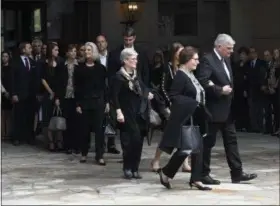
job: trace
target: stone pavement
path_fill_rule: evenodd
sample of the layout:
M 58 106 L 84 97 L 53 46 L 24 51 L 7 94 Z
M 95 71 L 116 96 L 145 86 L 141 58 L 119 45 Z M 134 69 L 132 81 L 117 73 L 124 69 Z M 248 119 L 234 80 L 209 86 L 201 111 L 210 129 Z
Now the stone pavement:
M 106 154 L 107 166 L 104 167 L 93 164 L 93 160 L 85 164 L 79 164 L 79 156 L 54 153 L 50 153 L 40 148 L 30 147 L 26 145 L 18 147 L 5 143 L 2 144 L 2 205 L 27 205 L 80 204 L 88 205 L 139 204 L 190 205 L 226 205 L 279 205 L 279 138 L 254 134 L 239 133 L 239 144 L 245 171 L 258 172 L 259 178 L 247 184 L 230 184 L 228 168 L 225 157 L 221 139 L 220 138 L 213 152 L 212 164 L 213 176 L 222 180 L 222 184 L 218 186 L 213 186 L 213 191 L 199 191 L 195 189 L 190 189 L 187 183 L 190 175 L 185 173 L 179 173 L 172 182 L 173 190 L 167 190 L 159 184 L 159 178 L 156 174 L 149 171 L 150 163 L 157 145 L 156 138 L 150 147 L 145 143 L 141 167 L 141 172 L 144 179 L 137 181 L 132 179 L 131 181 L 122 179 L 121 165 L 119 162 L 122 157 Z M 164 155 L 162 159 L 164 164 L 168 159 L 168 156 Z M 89 155 L 93 158 L 93 153 Z

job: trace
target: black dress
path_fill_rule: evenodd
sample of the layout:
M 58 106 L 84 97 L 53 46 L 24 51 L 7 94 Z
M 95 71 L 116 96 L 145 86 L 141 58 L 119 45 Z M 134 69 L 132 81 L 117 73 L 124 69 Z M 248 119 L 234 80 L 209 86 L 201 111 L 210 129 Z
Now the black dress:
M 11 88 L 12 72 L 10 65 L 6 66 L 2 66 L 1 75 L 1 82 L 3 86 L 10 95 Z M 13 105 L 12 107 L 11 99 L 6 97 L 2 92 L 2 99 L 1 106 L 2 110 L 12 110 Z
M 46 128 L 49 124 L 49 122 L 52 116 L 53 116 L 54 106 L 54 101 L 50 99 L 50 95 L 47 91 L 45 88 L 43 94 L 44 94 L 44 98 L 42 104 L 43 122 L 43 124 Z M 44 79 L 48 84 L 50 88 L 54 91 L 55 91 L 56 85 L 56 70 L 59 69 L 59 64 L 56 65 L 56 67 L 49 66 L 47 63 L 45 63 L 42 69 L 41 76 L 42 74 L 41 79 Z
M 138 172 L 139 164 L 140 164 L 143 144 L 144 137 L 147 135 L 148 123 L 148 102 L 147 98 L 149 91 L 141 81 L 139 80 L 142 92 L 142 95 L 137 94 L 129 88 L 129 81 L 125 78 L 118 72 L 113 80 L 112 101 L 115 109 L 121 109 L 124 116 L 125 122 L 119 124 L 121 144 L 123 152 L 123 170 L 129 170 L 133 172 Z

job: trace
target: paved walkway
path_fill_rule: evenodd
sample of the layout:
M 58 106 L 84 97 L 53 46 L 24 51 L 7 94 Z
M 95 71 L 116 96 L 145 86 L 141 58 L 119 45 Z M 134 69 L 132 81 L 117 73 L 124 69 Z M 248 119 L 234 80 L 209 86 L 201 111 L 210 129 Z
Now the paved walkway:
M 138 181 L 134 180 L 130 181 L 122 179 L 121 164 L 117 162 L 121 159 L 120 156 L 106 155 L 107 163 L 106 167 L 94 165 L 92 160 L 85 164 L 79 164 L 79 156 L 49 153 L 41 149 L 26 146 L 15 147 L 6 143 L 2 143 L 2 204 L 31 205 L 74 204 L 97 205 L 128 204 L 159 204 L 170 205 L 174 204 L 179 205 L 200 205 L 204 204 L 211 205 L 220 205 L 224 204 L 231 205 L 279 205 L 279 139 L 275 137 L 251 134 L 240 133 L 239 144 L 245 170 L 258 173 L 259 178 L 247 184 L 230 184 L 228 167 L 226 163 L 224 152 L 220 139 L 213 153 L 212 164 L 213 176 L 222 180 L 222 184 L 218 186 L 213 186 L 214 190 L 210 191 L 205 191 L 191 190 L 187 183 L 189 179 L 189 174 L 179 173 L 172 182 L 173 186 L 173 190 L 167 190 L 159 184 L 159 179 L 157 175 L 149 171 L 150 162 L 156 147 L 156 140 L 150 148 L 145 142 L 141 167 L 141 171 L 144 178 Z M 163 155 L 163 163 L 168 160 L 168 155 Z

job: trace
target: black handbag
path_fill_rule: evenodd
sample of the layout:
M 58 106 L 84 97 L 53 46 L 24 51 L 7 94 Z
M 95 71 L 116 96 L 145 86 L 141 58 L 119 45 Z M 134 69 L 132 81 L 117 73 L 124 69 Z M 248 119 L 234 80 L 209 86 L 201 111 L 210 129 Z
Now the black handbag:
M 191 115 L 190 120 L 190 125 L 182 125 L 180 129 L 181 129 L 180 133 L 181 137 L 181 146 L 180 150 L 181 152 L 190 154 L 193 153 L 199 153 L 200 151 L 201 146 L 202 142 L 202 136 L 200 132 L 200 129 L 198 125 L 194 125 L 193 121 L 193 117 Z M 185 121 L 184 122 L 185 124 Z
M 107 136 L 113 136 L 117 135 L 117 134 L 113 126 L 112 125 L 111 120 L 109 115 L 106 115 L 104 123 L 105 131 L 104 129 L 104 134 Z

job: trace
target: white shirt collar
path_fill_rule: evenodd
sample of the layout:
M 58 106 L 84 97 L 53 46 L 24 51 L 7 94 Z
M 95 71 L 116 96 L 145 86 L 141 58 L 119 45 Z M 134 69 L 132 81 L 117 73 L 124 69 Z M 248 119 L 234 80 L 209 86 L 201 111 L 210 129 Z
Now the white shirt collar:
M 103 55 L 100 53 L 99 52 L 100 57 L 107 57 L 108 53 L 107 50 L 106 50 L 104 55 Z
M 76 58 L 73 63 L 74 65 L 78 65 L 78 62 Z M 70 64 L 69 63 L 66 59 L 65 64 L 66 65 Z
M 132 47 L 126 47 L 124 44 L 124 48 L 130 48 L 135 50 L 134 47 L 134 45 L 130 46 Z
M 222 60 L 222 58 L 219 54 L 215 48 L 214 47 L 214 51 L 216 55 L 219 59 L 220 60 Z

